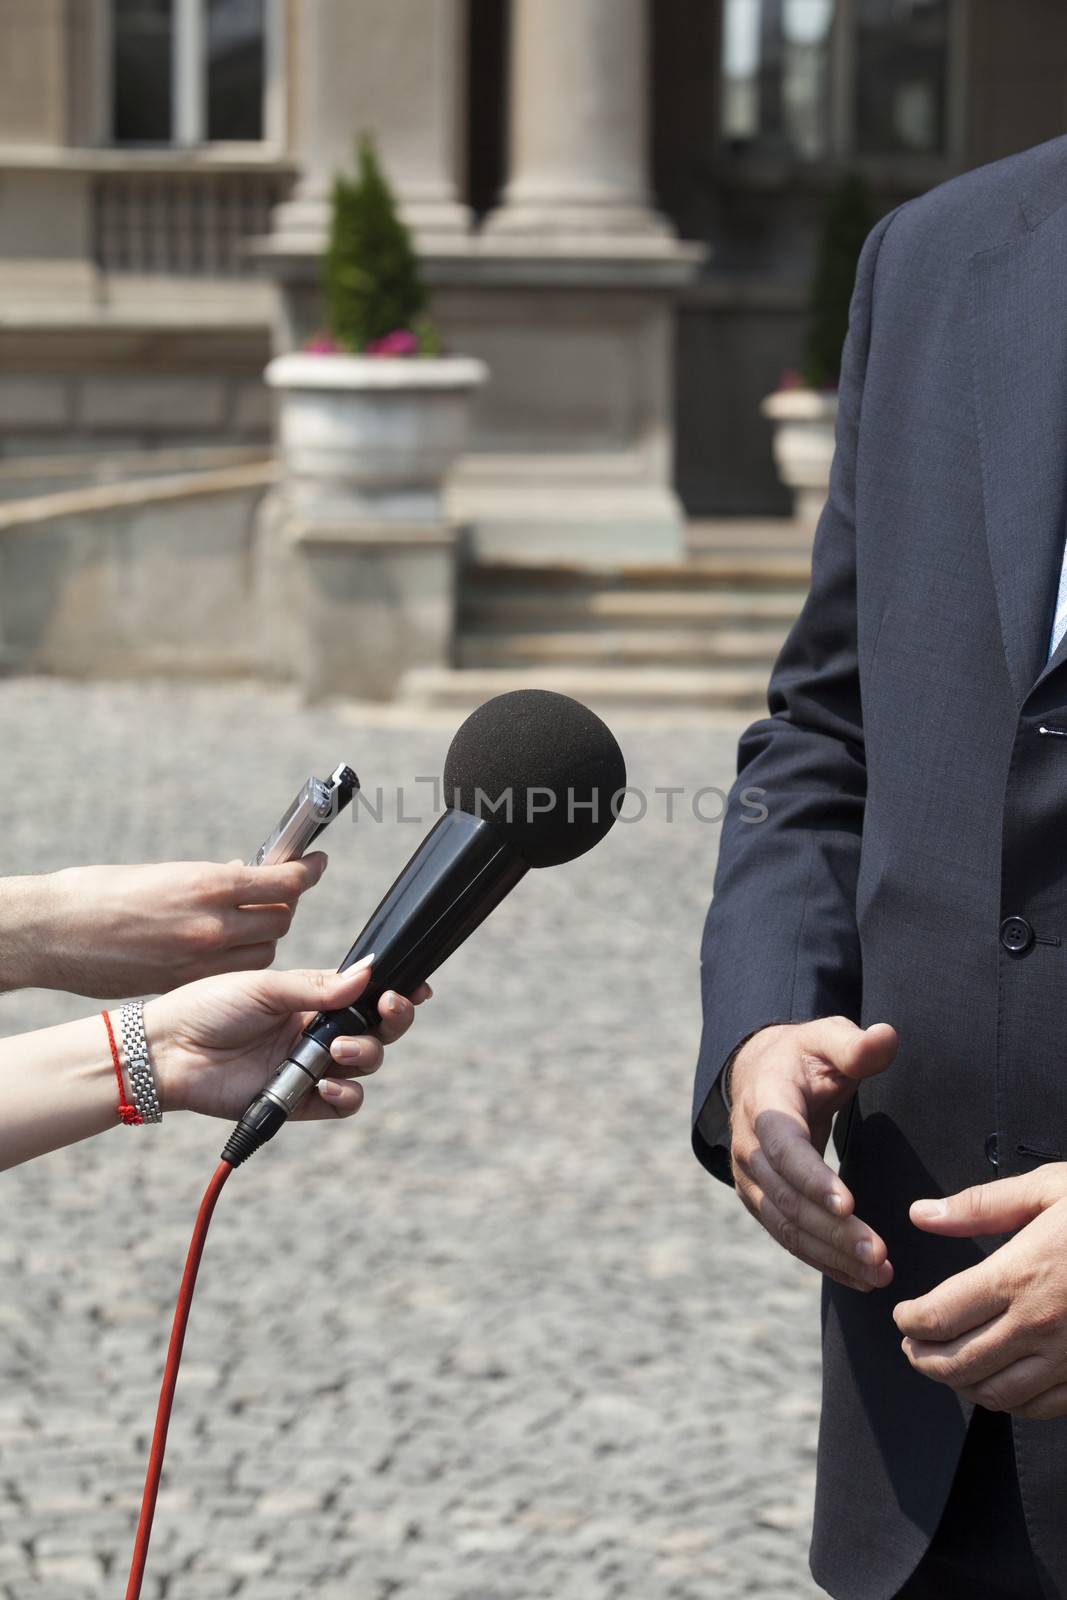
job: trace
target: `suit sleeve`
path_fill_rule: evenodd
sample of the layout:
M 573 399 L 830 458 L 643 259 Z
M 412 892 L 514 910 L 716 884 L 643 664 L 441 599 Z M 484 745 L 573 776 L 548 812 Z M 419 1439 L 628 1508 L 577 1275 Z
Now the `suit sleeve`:
M 878 254 L 895 213 L 888 214 L 869 235 L 859 261 L 842 364 L 835 448 L 828 499 L 815 534 L 810 593 L 775 665 L 768 692 L 769 715 L 749 728 L 740 741 L 737 778 L 727 801 L 713 894 L 701 946 L 703 1029 L 696 1077 L 692 1132 L 694 1152 L 713 1175 L 732 1183 L 726 1121 L 717 1087 L 722 1067 L 742 1039 L 772 1022 L 803 1021 L 826 1015 L 859 1016 L 861 969 L 855 903 L 866 789 L 866 766 L 858 668 L 856 591 L 855 472 Z

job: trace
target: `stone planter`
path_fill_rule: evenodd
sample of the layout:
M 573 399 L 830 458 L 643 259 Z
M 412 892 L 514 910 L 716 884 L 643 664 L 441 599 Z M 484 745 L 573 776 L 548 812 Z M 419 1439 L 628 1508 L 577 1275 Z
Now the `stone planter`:
M 441 492 L 446 475 L 467 444 L 470 396 L 488 377 L 484 363 L 469 358 L 363 357 L 296 353 L 275 358 L 266 368 L 266 381 L 278 396 L 278 435 L 286 496 L 292 509 L 314 520 L 429 523 L 442 521 Z
M 266 380 L 277 396 L 281 480 L 273 502 L 261 519 L 261 549 L 268 578 L 263 587 L 264 660 L 286 661 L 311 699 L 334 694 L 388 700 L 409 668 L 451 665 L 455 623 L 456 530 L 447 521 L 442 498 L 446 476 L 466 446 L 471 395 L 487 379 L 486 365 L 474 359 L 291 354 L 274 359 L 266 369 Z
M 809 532 L 813 532 L 827 498 L 834 447 L 838 400 L 836 392 L 797 388 L 777 390 L 762 402 L 761 411 L 774 425 L 774 456 L 780 479 L 793 493 L 795 516 Z

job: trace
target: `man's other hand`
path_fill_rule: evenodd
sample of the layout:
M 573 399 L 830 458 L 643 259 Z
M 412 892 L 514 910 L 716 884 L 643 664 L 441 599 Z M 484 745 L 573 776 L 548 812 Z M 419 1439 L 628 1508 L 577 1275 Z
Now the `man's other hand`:
M 884 1070 L 894 1058 L 898 1041 L 892 1027 L 877 1023 L 863 1030 L 844 1017 L 830 1017 L 806 1023 L 768 1026 L 746 1041 L 733 1060 L 730 1071 L 731 1158 L 738 1195 L 749 1210 L 782 1247 L 837 1282 L 864 1292 L 889 1285 L 893 1275 L 883 1240 L 855 1216 L 851 1191 L 823 1160 L 834 1114 L 847 1104 L 860 1081 Z
M 1067 1417 L 1067 1163 L 1057 1161 L 1023 1176 L 991 1181 L 942 1199 L 915 1201 L 910 1220 L 925 1231 L 952 1237 L 1015 1235 L 979 1264 L 953 1275 L 921 1298 L 899 1302 L 893 1311 L 906 1357 L 918 1371 L 986 1409 L 1033 1420 Z

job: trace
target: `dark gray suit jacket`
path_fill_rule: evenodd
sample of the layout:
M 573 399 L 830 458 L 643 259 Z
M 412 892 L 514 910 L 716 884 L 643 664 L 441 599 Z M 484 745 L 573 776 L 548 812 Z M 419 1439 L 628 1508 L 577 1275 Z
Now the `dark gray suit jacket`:
M 880 1600 L 894 1594 L 924 1552 L 944 1507 L 971 1408 L 907 1364 L 890 1311 L 896 1300 L 921 1294 L 997 1245 L 923 1236 L 908 1222 L 908 1203 L 1067 1157 L 1067 736 L 1067 692 L 1067 642 L 1044 664 L 1067 527 L 1067 138 L 951 181 L 896 211 L 876 226 L 861 257 L 846 348 L 831 495 L 817 532 L 810 597 L 774 668 L 769 715 L 744 735 L 702 952 L 705 1018 L 694 1110 L 699 1114 L 732 1047 L 763 1023 L 835 1014 L 896 1025 L 901 1046 L 894 1065 L 862 1086 L 834 1135 L 858 1213 L 885 1237 L 897 1273 L 892 1289 L 863 1296 L 824 1282 L 824 1384 L 812 1572 L 837 1600 Z M 1048 1593 L 1067 1597 L 1067 1421 L 1014 1423 L 1021 1496 Z M 712 1172 L 729 1180 L 728 1154 L 693 1128 L 696 1153 Z M 740 790 L 764 787 L 767 821 L 744 823 Z

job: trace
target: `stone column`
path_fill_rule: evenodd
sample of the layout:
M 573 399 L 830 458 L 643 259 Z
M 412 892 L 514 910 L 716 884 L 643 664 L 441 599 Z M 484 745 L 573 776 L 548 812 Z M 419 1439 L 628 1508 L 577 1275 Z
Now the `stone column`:
M 0 142 L 61 147 L 67 142 L 68 118 L 67 98 L 66 19 L 62 0 L 36 0 L 28 6 L 23 0 L 0 0 L 0 38 L 4 46 L 0 54 Z
M 511 174 L 500 209 L 488 220 L 487 232 L 526 235 L 557 234 L 668 238 L 671 230 L 651 207 L 648 186 L 649 34 L 647 0 L 514 0 L 511 51 Z
M 469 231 L 470 211 L 456 199 L 462 96 L 462 14 L 457 0 L 301 0 L 292 34 L 295 47 L 295 135 L 291 146 L 304 174 L 291 200 L 276 212 L 272 245 L 278 253 L 319 252 L 326 239 L 331 181 L 338 170 L 353 171 L 356 139 L 363 130 L 372 134 L 405 218 L 423 245 Z

